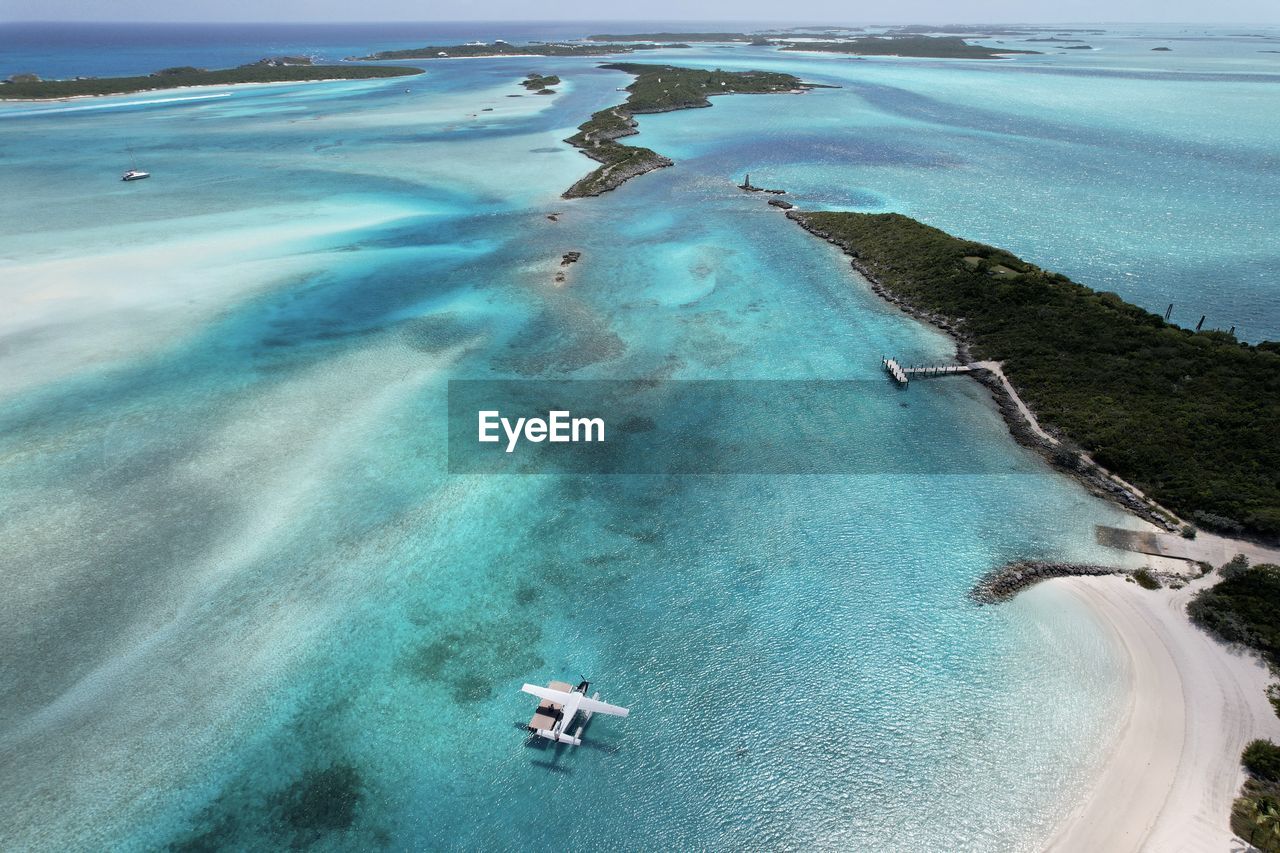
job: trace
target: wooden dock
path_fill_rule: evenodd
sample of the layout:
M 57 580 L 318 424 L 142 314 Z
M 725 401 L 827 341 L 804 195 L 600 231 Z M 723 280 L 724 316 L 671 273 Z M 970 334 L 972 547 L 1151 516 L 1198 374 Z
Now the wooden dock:
M 924 378 L 938 376 L 970 373 L 974 369 L 972 365 L 915 365 L 905 368 L 894 359 L 882 356 L 882 363 L 889 376 L 901 386 L 906 387 L 912 377 Z

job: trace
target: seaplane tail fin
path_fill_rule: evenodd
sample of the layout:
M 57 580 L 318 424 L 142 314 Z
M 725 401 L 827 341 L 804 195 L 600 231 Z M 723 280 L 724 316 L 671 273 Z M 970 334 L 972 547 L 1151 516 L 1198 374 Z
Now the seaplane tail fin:
M 590 712 L 623 717 L 627 717 L 629 713 L 629 709 L 584 697 L 579 704 L 579 710 Z

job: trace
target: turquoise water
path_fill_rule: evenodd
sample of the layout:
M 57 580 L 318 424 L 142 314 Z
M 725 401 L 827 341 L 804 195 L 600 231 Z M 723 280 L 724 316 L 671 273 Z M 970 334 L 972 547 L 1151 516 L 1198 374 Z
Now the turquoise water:
M 1227 42 L 1174 44 L 1178 73 L 1153 72 L 1149 43 L 1115 35 L 1096 53 L 992 64 L 792 58 L 746 48 L 680 51 L 681 63 L 785 68 L 844 88 L 796 96 L 720 98 L 714 109 L 643 118 L 641 140 L 679 161 L 596 200 L 558 199 L 589 164 L 560 141 L 588 113 L 616 101 L 627 78 L 583 60 L 471 60 L 440 64 L 413 80 L 190 91 L 51 105 L 0 105 L 6 192 L 0 196 L 0 284 L 10 308 L 0 326 L 0 538 L 7 608 L 0 624 L 0 845 L 8 849 L 150 849 L 167 845 L 527 849 L 540 845 L 1025 850 L 1042 840 L 1102 757 L 1123 686 L 1122 661 L 1088 613 L 1044 587 L 1000 608 L 977 608 L 965 595 L 982 571 L 1017 556 L 1115 560 L 1092 544 L 1092 524 L 1127 522 L 1016 446 L 976 384 L 938 379 L 892 398 L 920 457 L 944 463 L 955 449 L 934 440 L 963 424 L 1000 471 L 982 476 L 936 475 L 666 477 L 448 476 L 445 465 L 445 391 L 448 378 L 877 379 L 882 352 L 918 361 L 951 357 L 949 342 L 876 301 L 837 254 L 730 184 L 748 169 L 758 184 L 787 186 L 802 204 L 902 210 L 1161 309 L 1168 300 L 1260 338 L 1280 326 L 1275 245 L 1247 238 L 1275 227 L 1274 57 Z M 530 747 L 517 727 L 532 711 L 518 685 L 582 675 L 633 716 L 592 721 L 584 749 Z M 566 78 L 562 95 L 518 98 L 517 78 L 534 69 Z M 117 180 L 133 157 L 156 177 L 134 185 Z M 1238 272 L 1207 285 L 1203 268 L 1217 263 Z M 584 253 L 557 286 L 559 256 Z

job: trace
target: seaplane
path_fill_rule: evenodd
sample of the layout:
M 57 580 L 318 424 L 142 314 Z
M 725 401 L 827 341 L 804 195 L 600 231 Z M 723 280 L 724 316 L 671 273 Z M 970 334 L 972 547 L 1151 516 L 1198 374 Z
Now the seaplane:
M 521 690 L 542 700 L 526 728 L 535 736 L 579 747 L 582 743 L 581 737 L 586 723 L 594 713 L 623 717 L 628 717 L 629 709 L 599 701 L 599 692 L 588 698 L 586 694 L 590 686 L 588 681 L 584 680 L 574 689 L 566 682 L 552 681 L 545 687 L 524 683 Z M 575 717 L 580 715 L 581 719 L 571 735 L 570 731 Z

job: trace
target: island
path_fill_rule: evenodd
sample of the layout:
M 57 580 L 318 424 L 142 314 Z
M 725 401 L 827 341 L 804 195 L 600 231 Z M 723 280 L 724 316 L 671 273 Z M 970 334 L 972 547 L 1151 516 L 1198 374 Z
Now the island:
M 457 45 L 439 45 L 378 52 L 362 57 L 351 57 L 350 61 L 376 61 L 517 56 L 546 56 L 550 57 L 599 56 L 665 48 L 689 48 L 688 44 L 675 43 L 665 44 L 593 44 L 566 42 L 534 42 L 523 44 L 514 44 L 501 40 L 490 43 L 479 42 Z
M 670 41 L 710 43 L 745 43 L 752 46 L 767 46 L 797 40 L 830 40 L 849 37 L 850 33 L 863 32 L 863 28 L 818 28 L 808 32 L 801 28 L 789 30 L 773 30 L 754 32 L 661 32 L 618 34 L 596 34 L 585 37 L 587 41 L 602 42 L 655 42 Z
M 991 246 L 961 239 L 900 214 L 789 211 L 786 215 L 811 232 L 841 247 L 883 296 L 956 337 L 964 361 L 996 364 L 1039 425 L 1059 439 L 1050 461 L 1096 486 L 1099 479 L 1088 472 L 1094 464 L 1132 484 L 1158 505 L 1153 519 L 1169 528 L 1193 525 L 1230 536 L 1280 538 L 1280 444 L 1273 433 L 1280 418 L 1280 343 L 1241 343 L 1228 331 L 1183 329 L 1108 292 L 1097 292 Z M 1115 499 L 1113 488 L 1098 492 Z M 1169 511 L 1182 518 L 1160 518 Z
M 549 76 L 544 76 L 538 73 L 529 73 L 526 78 L 520 82 L 526 88 L 536 94 L 544 95 L 555 94 L 551 87 L 561 84 L 561 79 L 557 76 L 553 75 Z
M 104 78 L 79 78 L 72 80 L 42 80 L 34 75 L 22 75 L 0 85 L 0 99 L 16 99 L 37 100 L 122 94 L 197 86 L 337 80 L 377 79 L 416 75 L 424 72 L 419 68 L 394 66 L 345 65 L 315 65 L 307 58 L 286 57 L 265 59 L 231 69 L 209 70 L 188 66 L 171 67 L 143 76 Z
M 586 37 L 587 41 L 600 42 L 669 42 L 673 41 L 686 42 L 739 42 L 750 41 L 754 36 L 738 32 L 650 32 L 648 33 L 620 34 L 594 34 Z
M 631 63 L 618 63 L 600 66 L 636 75 L 636 80 L 625 89 L 630 94 L 624 103 L 595 113 L 566 141 L 603 166 L 578 181 L 562 195 L 566 198 L 594 196 L 614 189 L 633 177 L 674 164 L 670 159 L 644 147 L 623 145 L 616 140 L 637 133 L 634 115 L 712 106 L 709 96 L 731 94 L 799 93 L 815 87 L 790 74 L 758 71 L 731 72 Z
M 891 27 L 884 30 L 885 35 L 908 35 L 933 34 L 966 35 L 972 37 L 983 37 L 1033 35 L 1044 30 L 1040 28 L 1024 26 L 1000 27 L 977 25 L 952 25 L 939 27 L 930 25 L 912 25 Z M 1075 34 L 1105 34 L 1106 30 L 1093 28 L 1070 28 L 1055 31 L 1058 36 L 1065 36 Z
M 867 36 L 850 40 L 817 42 L 798 42 L 785 45 L 781 50 L 848 54 L 868 56 L 888 56 L 934 58 L 996 59 L 1011 54 L 1039 54 L 1039 51 L 1021 50 L 1009 48 L 994 48 L 971 44 L 961 37 L 952 36 L 896 35 L 892 36 Z
M 1120 574 L 1143 590 L 1197 586 L 1185 608 L 1189 621 L 1227 644 L 1255 651 L 1275 675 L 1280 668 L 1280 552 L 1259 543 L 1280 539 L 1280 447 L 1273 430 L 1280 415 L 1280 343 L 1240 343 L 1230 332 L 1186 330 L 1106 292 L 1097 292 L 991 246 L 959 238 L 899 214 L 788 211 L 785 216 L 844 250 L 874 291 L 912 315 L 948 331 L 975 377 L 991 388 L 1013 434 L 1022 442 L 1030 428 L 1053 431 L 1059 439 L 1047 455 L 1051 463 L 1087 482 L 1098 482 L 1088 469 L 1116 472 L 1186 518 L 1228 537 L 1217 542 L 1265 554 L 1267 561 L 1255 566 L 1241 553 L 1217 569 L 1200 561 L 1200 576 L 1098 565 L 1019 560 L 988 572 L 970 593 L 978 604 L 995 604 L 1044 579 L 1072 577 L 1072 591 L 1090 601 L 1126 602 L 1135 619 L 1109 621 L 1127 647 L 1160 647 L 1179 674 L 1170 687 L 1152 674 L 1135 688 L 1133 714 L 1149 719 L 1178 701 L 1204 715 L 1225 701 L 1208 685 L 1203 693 L 1182 680 L 1229 660 L 1225 649 L 1150 629 L 1176 597 L 1147 604 L 1103 583 Z M 1280 746 L 1265 738 L 1247 743 L 1239 760 L 1247 776 L 1230 809 L 1231 831 L 1266 850 L 1280 799 Z M 1058 836 L 1074 841 L 1106 836 L 1125 824 L 1109 803 L 1134 777 L 1125 767 L 1149 765 L 1154 755 L 1188 756 L 1178 745 L 1123 738 L 1082 818 Z M 1246 703 L 1238 701 L 1224 718 L 1227 724 L 1258 729 Z M 1210 789 L 1196 777 L 1217 767 L 1180 767 L 1172 782 Z M 1280 715 L 1280 683 L 1266 688 L 1272 707 Z M 1181 522 L 1182 538 L 1197 539 L 1196 526 Z M 1233 676 L 1236 689 L 1258 683 Z

